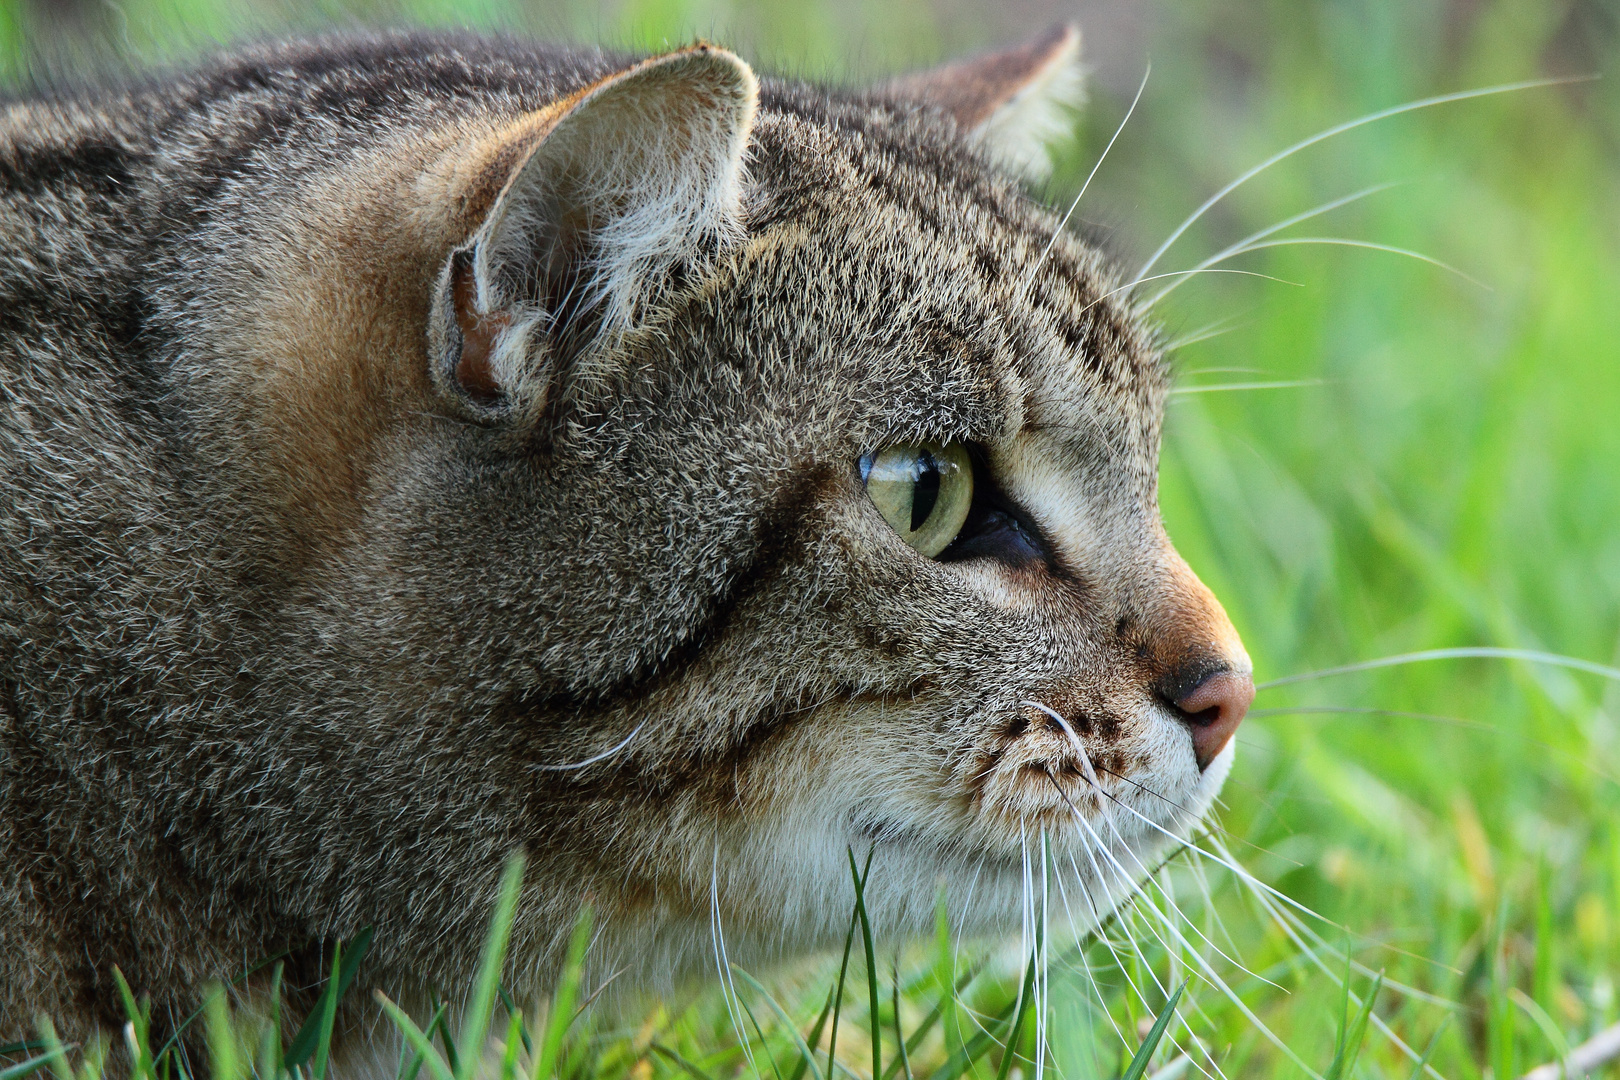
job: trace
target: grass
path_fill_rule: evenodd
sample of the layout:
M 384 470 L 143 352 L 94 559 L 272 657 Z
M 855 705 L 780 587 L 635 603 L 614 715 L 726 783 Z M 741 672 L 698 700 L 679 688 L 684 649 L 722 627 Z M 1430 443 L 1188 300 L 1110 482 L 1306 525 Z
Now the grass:
M 662 1003 L 618 1028 L 573 1015 L 578 977 L 528 1013 L 507 1013 L 487 967 L 470 1018 L 488 1017 L 494 1041 L 417 1016 L 419 1068 L 439 1080 L 463 1080 L 475 1069 L 503 1076 L 794 1080 L 1061 1077 L 1516 1077 L 1620 1019 L 1620 682 L 1547 664 L 1475 656 L 1388 666 L 1262 688 L 1214 831 L 1156 875 L 1154 886 L 1094 939 L 1068 950 L 1029 934 L 1013 945 L 939 940 L 887 953 L 856 909 L 847 950 L 783 972 L 738 973 L 691 1001 Z M 1179 548 L 1229 608 L 1265 682 L 1376 658 L 1471 646 L 1541 650 L 1614 667 L 1620 660 L 1620 84 L 1608 79 L 1461 101 L 1381 121 L 1304 150 L 1234 191 L 1179 238 L 1155 271 L 1185 270 L 1249 234 L 1362 189 L 1391 185 L 1272 237 L 1327 236 L 1421 252 L 1483 284 L 1387 251 L 1314 244 L 1257 249 L 1224 265 L 1273 277 L 1197 275 L 1156 309 L 1171 338 L 1198 339 L 1175 351 L 1181 390 L 1170 402 L 1162 471 L 1164 517 Z M 1149 88 L 1075 217 L 1135 267 L 1206 197 L 1279 149 L 1342 121 L 1425 96 L 1545 76 L 1611 73 L 1619 51 L 1610 15 L 1576 0 L 1489 0 L 1473 5 L 1365 0 L 1193 0 L 1156 9 Z M 709 4 L 632 0 L 610 17 L 559 8 L 541 30 L 655 46 L 702 32 L 803 71 L 836 71 L 851 35 L 831 2 Z M 959 44 L 929 7 L 898 2 L 860 15 L 861 63 L 879 70 Z M 204 1009 L 216 1075 L 283 1076 L 288 1064 L 269 1017 L 228 1014 L 223 995 Z M 149 58 L 180 40 L 238 30 L 210 0 L 131 0 L 125 47 Z M 1097 91 L 1045 197 L 1066 206 L 1125 112 L 1132 88 Z M 99 1073 L 96 1047 L 57 1055 L 48 1035 L 0 1060 L 0 1080 L 48 1067 L 62 1080 Z M 45 28 L 36 9 L 0 0 L 0 72 L 16 73 Z M 483 25 L 521 18 L 519 8 L 463 9 Z M 156 1075 L 177 1075 L 180 1059 L 147 1046 Z M 440 22 L 450 7 L 421 0 L 409 17 Z M 1064 922 L 1060 892 L 1033 925 Z M 285 17 L 300 26 L 331 15 L 307 6 Z M 313 1052 L 300 1071 L 318 1077 L 325 1059 Z

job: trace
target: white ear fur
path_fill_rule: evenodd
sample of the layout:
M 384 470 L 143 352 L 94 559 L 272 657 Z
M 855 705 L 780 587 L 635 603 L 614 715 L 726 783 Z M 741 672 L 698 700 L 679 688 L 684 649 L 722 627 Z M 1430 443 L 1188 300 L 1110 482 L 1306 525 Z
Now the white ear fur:
M 649 60 L 592 86 L 577 97 L 511 175 L 471 243 L 453 258 L 441 292 L 460 326 L 477 326 L 488 336 L 481 362 L 494 390 L 509 397 L 537 375 L 531 354 L 539 335 L 550 330 L 560 307 L 597 312 L 604 331 L 627 327 L 657 294 L 667 268 L 740 237 L 744 156 L 757 102 L 758 84 L 749 66 L 728 51 L 702 45 Z M 460 271 L 471 277 L 461 289 Z
M 1070 26 L 1061 49 L 1034 73 L 1033 78 L 970 132 L 972 137 L 1009 170 L 1034 182 L 1046 179 L 1052 172 L 1051 147 L 1074 130 L 1074 114 L 1085 101 L 1084 68 L 1080 59 L 1080 32 Z
M 1003 167 L 1027 180 L 1040 181 L 1051 173 L 1050 146 L 1072 130 L 1072 114 L 1084 101 L 1084 70 L 1080 60 L 1081 35 L 1077 27 L 1064 24 L 1021 46 L 967 59 L 897 79 L 888 86 L 891 94 L 928 103 L 952 116 L 963 131 Z

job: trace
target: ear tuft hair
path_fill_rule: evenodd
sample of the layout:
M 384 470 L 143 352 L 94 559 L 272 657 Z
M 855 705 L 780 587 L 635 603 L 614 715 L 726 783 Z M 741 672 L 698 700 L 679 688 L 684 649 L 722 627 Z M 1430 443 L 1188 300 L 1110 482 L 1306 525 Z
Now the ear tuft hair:
M 1072 130 L 1072 115 L 1084 102 L 1084 69 L 1080 61 L 1081 34 L 1073 24 L 1057 26 L 1024 45 L 963 60 L 892 81 L 887 89 L 895 96 L 925 102 L 953 116 L 959 127 L 1004 167 L 1032 182 L 1044 179 L 1051 173 L 1050 146 Z
M 436 324 L 446 343 L 437 375 L 478 409 L 534 408 L 549 378 L 533 354 L 588 326 L 593 333 L 609 332 L 632 325 L 658 298 L 676 264 L 701 261 L 740 236 L 744 157 L 759 95 L 750 67 L 728 51 L 701 44 L 678 52 L 652 58 L 587 88 L 565 102 L 512 127 L 514 146 L 489 158 L 510 172 L 481 225 L 466 245 L 453 254 L 441 278 Z

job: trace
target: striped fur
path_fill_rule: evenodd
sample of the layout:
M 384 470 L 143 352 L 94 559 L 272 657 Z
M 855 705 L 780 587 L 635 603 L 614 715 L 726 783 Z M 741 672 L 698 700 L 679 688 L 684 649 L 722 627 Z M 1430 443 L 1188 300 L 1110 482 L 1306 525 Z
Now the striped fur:
M 667 92 L 699 94 L 696 116 L 742 147 L 696 161 L 632 107 L 581 153 L 642 137 L 654 148 L 623 170 L 699 169 L 715 205 L 606 278 L 602 221 L 567 242 L 533 239 L 495 252 L 512 269 L 538 251 L 528 283 L 457 308 L 456 263 L 506 210 L 535 214 L 527 236 L 556 238 L 568 214 L 630 214 L 651 182 L 627 182 L 619 210 L 576 195 L 557 216 L 515 176 L 553 131 L 573 130 L 631 60 L 502 40 L 394 35 L 255 47 L 188 74 L 10 101 L 0 120 L 0 1040 L 23 1034 L 44 1009 L 75 1039 L 116 1022 L 112 966 L 155 997 L 154 1017 L 183 1015 L 203 984 L 281 950 L 308 986 L 330 941 L 377 926 L 363 981 L 410 1003 L 469 976 L 504 855 L 521 845 L 532 856 L 507 984 L 522 995 L 544 987 L 579 903 L 597 905 L 593 970 L 630 969 L 620 986 L 668 987 L 705 969 L 714 889 L 732 960 L 751 964 L 832 942 L 848 918 L 847 848 L 878 848 L 867 905 L 887 935 L 930 927 L 937 881 L 950 884 L 969 933 L 1016 925 L 1022 836 L 1048 828 L 1060 853 L 1083 848 L 1068 803 L 1101 822 L 1104 808 L 1061 731 L 1023 703 L 1036 699 L 1070 718 L 1112 796 L 1174 833 L 1188 830 L 1220 785 L 1231 751 L 1202 773 L 1169 700 L 1187 672 L 1247 664 L 1225 615 L 1167 543 L 1155 503 L 1164 374 L 1154 343 L 1098 251 L 1056 227 L 927 96 L 851 95 L 753 76 L 729 54 L 699 46 Z M 864 495 L 855 462 L 885 444 L 922 438 L 971 440 L 1050 546 L 1046 563 L 930 562 L 904 546 Z M 1114 815 L 1119 854 L 1148 861 L 1166 846 L 1146 825 Z M 518 344 L 493 322 L 523 289 L 536 321 Z M 504 350 L 481 385 L 462 367 L 480 334 Z M 363 1054 L 363 1007 L 343 1054 Z

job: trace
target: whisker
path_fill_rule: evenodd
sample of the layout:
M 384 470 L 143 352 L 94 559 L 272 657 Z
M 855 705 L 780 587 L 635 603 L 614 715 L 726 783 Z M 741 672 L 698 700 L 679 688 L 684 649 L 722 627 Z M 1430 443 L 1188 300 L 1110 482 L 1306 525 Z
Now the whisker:
M 1339 237 L 1289 237 L 1247 245 L 1234 254 L 1240 254 L 1272 248 L 1307 245 L 1324 245 L 1360 248 L 1405 256 L 1449 272 L 1485 290 L 1495 292 L 1492 287 L 1455 267 L 1431 256 L 1413 250 L 1376 242 Z
M 718 864 L 719 842 L 716 838 L 711 874 L 711 934 L 717 971 L 720 977 L 721 993 L 740 1048 L 757 1080 L 763 1080 L 755 1061 L 747 1035 L 740 1021 L 740 1008 L 734 1008 L 735 988 L 730 979 L 730 966 L 724 945 L 723 932 L 718 896 Z M 740 1006 L 740 1000 L 735 1003 Z
M 1577 658 L 1536 650 L 1477 646 L 1425 650 L 1369 660 L 1341 666 L 1276 678 L 1256 685 L 1256 692 L 1289 684 L 1376 669 L 1447 659 L 1501 659 L 1518 660 L 1581 671 L 1620 682 L 1620 669 Z
M 1425 98 L 1377 111 L 1333 126 L 1308 137 L 1273 155 L 1242 174 L 1215 193 L 1183 221 L 1160 246 L 1138 272 L 1137 281 L 1146 280 L 1146 276 L 1175 242 L 1208 211 L 1241 185 L 1296 153 L 1327 139 L 1380 120 L 1433 106 L 1487 96 L 1589 80 L 1585 77 L 1535 80 L 1500 85 Z
M 1106 292 L 1081 308 L 1078 314 L 1082 315 L 1098 304 L 1117 294 L 1128 292 L 1143 282 L 1176 278 L 1184 278 L 1200 274 L 1224 274 L 1255 277 L 1296 287 L 1303 287 L 1301 283 L 1258 272 L 1223 268 L 1210 267 L 1208 268 L 1169 272 L 1149 276 L 1115 288 Z M 1149 305 L 1140 305 L 1144 311 Z
M 1589 757 L 1519 732 L 1508 730 L 1486 722 L 1430 713 L 1369 707 L 1335 706 L 1298 706 L 1250 710 L 1247 716 L 1254 717 L 1318 714 L 1372 715 L 1416 719 L 1513 738 L 1581 764 L 1594 774 L 1612 783 L 1620 784 L 1620 777 L 1600 768 Z
M 1045 1061 L 1048 1055 L 1048 1013 L 1050 1005 L 1050 958 L 1048 865 L 1050 854 L 1050 846 L 1046 830 L 1042 828 L 1038 838 L 1041 867 L 1040 922 L 1036 948 L 1039 960 L 1035 967 L 1036 984 L 1035 988 L 1036 1028 L 1034 1074 L 1035 1080 L 1043 1080 Z
M 623 749 L 634 739 L 645 726 L 648 721 L 644 720 L 641 724 L 637 725 L 635 729 L 619 743 L 609 749 L 582 761 L 570 764 L 556 765 L 533 764 L 528 767 L 532 770 L 541 771 L 565 771 L 581 769 L 609 758 Z
M 1377 974 L 1370 968 L 1356 961 L 1324 939 L 1298 916 L 1280 908 L 1274 909 L 1269 901 L 1257 893 L 1256 898 L 1268 911 L 1306 936 L 1319 948 L 1337 959 L 1345 959 L 1356 972 L 1370 978 Z M 1438 1006 L 1455 1009 L 1459 1007 L 1456 1002 L 1386 978 L 1382 984 L 1403 994 Z M 1417 954 L 1379 943 L 1380 947 L 1387 948 L 1413 959 L 1423 961 L 1451 974 L 1460 974 L 1457 969 Z M 1244 867 L 1238 874 L 1239 880 L 1252 888 L 1257 884 L 1274 897 L 1281 895 L 1252 876 Z M 1338 929 L 1344 929 L 1317 915 L 1321 921 Z M 1305 944 L 1295 941 L 1303 949 Z
M 1194 852 L 1219 864 L 1236 874 L 1248 877 L 1256 886 L 1265 890 L 1276 898 L 1325 924 L 1349 933 L 1348 929 L 1321 915 L 1295 899 L 1254 878 L 1233 859 L 1224 860 L 1218 856 L 1199 847 L 1192 839 L 1179 837 L 1165 829 L 1157 823 L 1127 807 L 1146 824 L 1189 851 Z M 1214 835 L 1211 831 L 1204 835 Z
M 1309 948 L 1294 932 L 1295 919 L 1286 917 L 1287 913 L 1274 907 L 1259 891 L 1253 891 L 1253 895 L 1274 918 L 1278 925 L 1308 959 L 1325 974 L 1335 986 L 1344 987 L 1344 983 L 1340 976 L 1323 962 L 1315 949 Z M 1421 1060 L 1419 1053 L 1397 1035 L 1373 1011 L 1369 1010 L 1369 1021 L 1413 1063 Z M 1438 999 L 1409 987 L 1402 987 L 1384 980 L 1383 985 L 1417 998 L 1455 1010 L 1459 1007 L 1456 1003 Z M 1336 958 L 1346 959 L 1360 973 L 1370 975 L 1370 971 L 1321 940 L 1304 926 L 1297 927 L 1319 942 L 1318 947 Z M 1446 1080 L 1433 1066 L 1425 1065 L 1425 1072 L 1436 1080 Z M 1346 994 L 1357 1007 L 1362 1004 L 1361 996 L 1346 987 Z
M 1253 233 L 1198 263 L 1193 269 L 1203 269 L 1215 265 L 1245 250 L 1251 245 L 1283 230 L 1379 192 L 1397 186 L 1397 182 L 1387 182 L 1368 187 L 1319 205 Z M 1170 292 L 1179 286 L 1179 281 L 1164 288 L 1149 301 L 1149 307 L 1154 306 Z
M 1085 973 L 1101 1011 L 1120 1039 L 1122 1045 L 1129 1050 L 1130 1043 L 1108 1009 L 1105 999 L 1092 968 L 1083 951 L 1079 955 L 1079 964 Z M 1061 899 L 1072 931 L 1077 942 L 1084 940 L 1075 921 L 1068 899 L 1067 892 L 1063 879 L 1063 874 L 1056 875 Z M 1104 941 L 1105 946 L 1112 950 L 1101 930 L 1100 921 L 1094 935 Z M 1078 887 L 1085 889 L 1079 878 L 1078 866 L 1074 866 Z M 1092 903 L 1094 913 L 1096 909 L 1087 891 L 1088 903 Z
M 1050 253 L 1058 237 L 1065 230 L 1071 217 L 1098 171 L 1106 160 L 1113 146 L 1131 118 L 1148 82 L 1151 72 L 1151 62 L 1146 66 L 1141 82 L 1128 110 L 1080 189 L 1038 258 L 1029 271 L 1021 288 L 1026 289 Z
M 1170 396 L 1227 391 L 1241 391 L 1300 388 L 1324 385 L 1326 380 L 1321 379 L 1270 381 L 1213 384 L 1196 386 L 1177 386 L 1168 391 Z
M 1100 770 L 1133 787 L 1145 794 L 1153 797 L 1182 812 L 1192 819 L 1201 817 L 1189 807 L 1126 775 L 1109 769 L 1105 766 L 1097 766 Z M 1263 854 L 1290 862 L 1297 866 L 1305 865 L 1232 832 L 1216 821 L 1206 818 L 1198 823 L 1204 831 L 1222 834 Z M 1190 845 L 1190 841 L 1183 840 L 1183 845 Z M 1227 783 L 1238 783 L 1238 781 L 1229 779 Z M 1218 803 L 1224 808 L 1225 803 Z
M 1223 950 L 1185 916 L 1161 885 L 1155 881 L 1155 885 L 1178 916 L 1223 959 L 1247 975 L 1266 983 L 1281 991 L 1286 992 L 1284 988 L 1250 969 Z M 1169 924 L 1169 920 L 1161 913 L 1160 918 L 1166 918 L 1166 926 L 1190 952 L 1194 948 L 1182 934 Z M 1127 845 L 1126 850 L 1131 852 L 1132 858 L 1142 867 L 1141 861 Z M 1128 812 L 1136 814 L 1135 810 L 1121 803 Z M 1148 903 L 1152 909 L 1157 910 L 1149 898 Z M 1146 897 L 1145 889 L 1138 895 Z M 1151 880 L 1151 876 L 1143 880 Z

